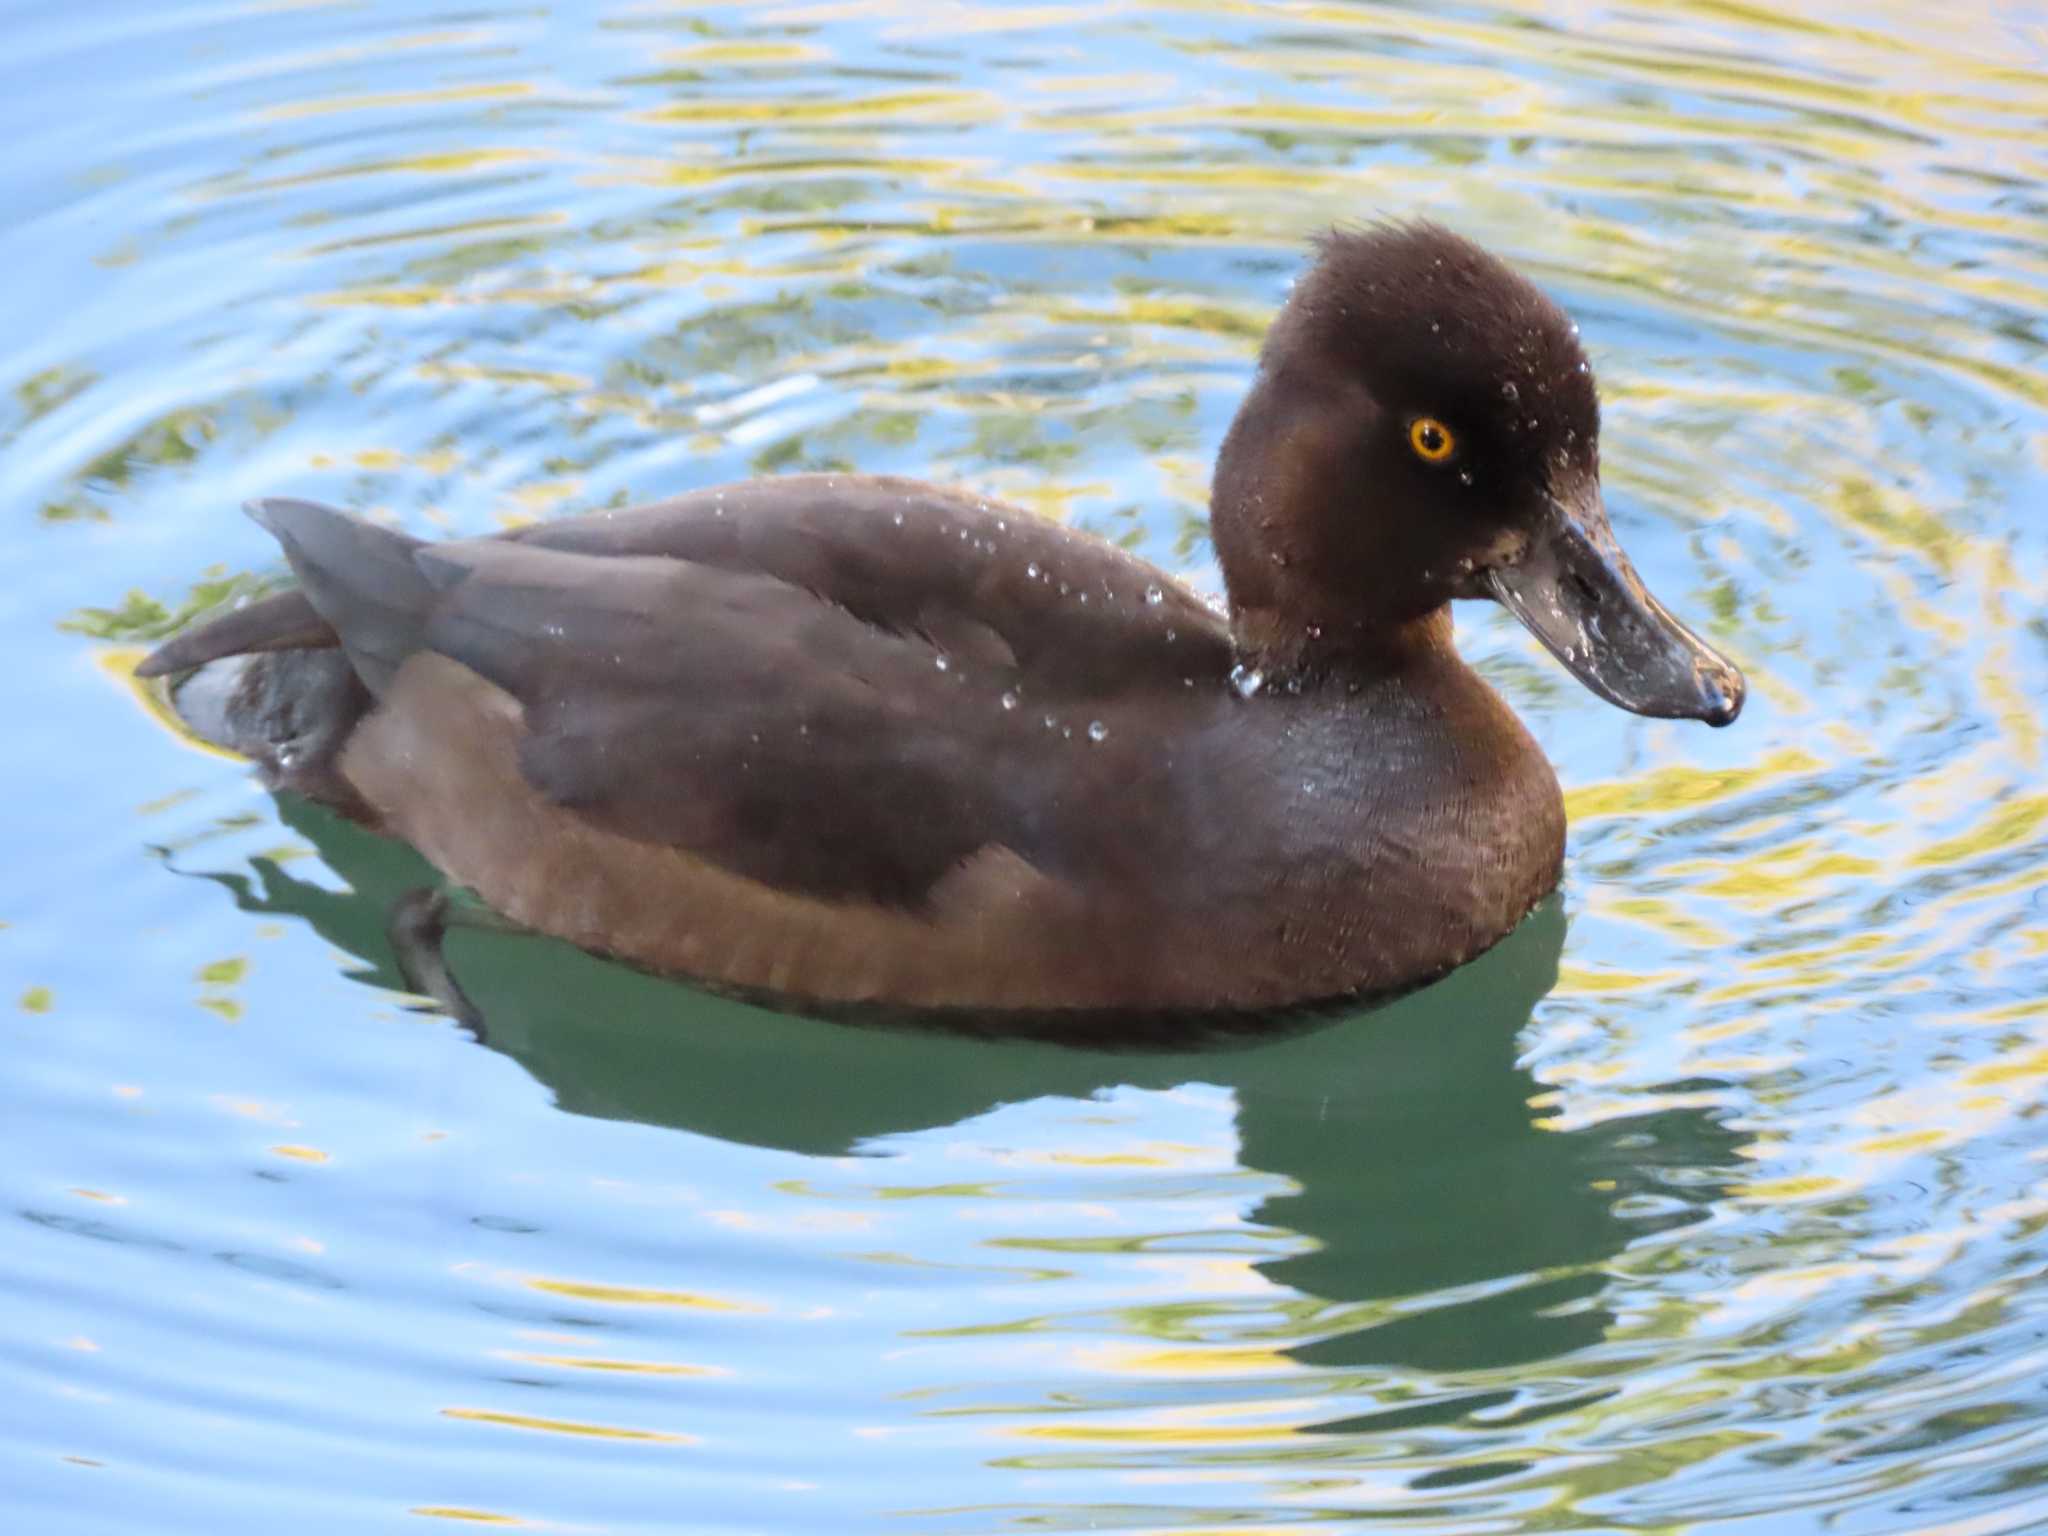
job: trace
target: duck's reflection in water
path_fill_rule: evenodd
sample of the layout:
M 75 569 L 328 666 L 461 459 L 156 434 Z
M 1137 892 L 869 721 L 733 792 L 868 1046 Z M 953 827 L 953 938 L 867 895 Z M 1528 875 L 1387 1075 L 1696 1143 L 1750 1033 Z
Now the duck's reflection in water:
M 1084 1099 L 1114 1088 L 1169 1089 L 1193 1082 L 1224 1086 L 1236 1097 L 1240 1162 L 1293 1183 L 1251 1215 L 1309 1240 L 1306 1250 L 1259 1266 L 1270 1280 L 1329 1304 L 1330 1330 L 1289 1352 L 1309 1364 L 1474 1371 L 1563 1355 L 1600 1341 L 1611 1322 L 1601 1265 L 1645 1234 L 1699 1219 L 1736 1163 L 1739 1138 L 1703 1109 L 1681 1108 L 1552 1130 L 1542 1082 L 1517 1062 L 1518 1035 L 1555 982 L 1566 925 L 1556 896 L 1491 952 L 1428 989 L 1383 1007 L 1268 1040 L 1189 1050 L 1087 1048 L 817 1022 L 750 1008 L 594 959 L 553 941 L 478 932 L 452 939 L 453 958 L 489 1024 L 488 1045 L 517 1059 L 571 1113 L 675 1127 L 733 1142 L 839 1158 L 886 1136 L 956 1125 L 1005 1105 L 1051 1096 Z M 267 858 L 245 871 L 212 874 L 246 911 L 301 916 L 332 943 L 364 959 L 363 981 L 399 986 L 383 930 L 388 902 L 433 877 L 415 853 L 289 797 L 281 813 L 353 889 L 343 892 L 298 879 Z

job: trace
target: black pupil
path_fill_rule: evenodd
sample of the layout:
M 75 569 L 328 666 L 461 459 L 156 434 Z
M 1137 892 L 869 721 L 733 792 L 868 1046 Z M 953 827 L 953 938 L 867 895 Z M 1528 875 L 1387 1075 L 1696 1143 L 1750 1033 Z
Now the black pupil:
M 1420 439 L 1425 452 L 1435 453 L 1441 450 L 1443 442 L 1443 435 L 1441 429 L 1432 424 L 1423 426 L 1420 431 Z

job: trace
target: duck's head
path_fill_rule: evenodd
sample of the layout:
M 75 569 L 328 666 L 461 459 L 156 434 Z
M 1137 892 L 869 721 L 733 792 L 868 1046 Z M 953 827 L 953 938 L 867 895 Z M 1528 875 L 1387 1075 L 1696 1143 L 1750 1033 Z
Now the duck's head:
M 1211 521 L 1241 650 L 1279 665 L 1309 663 L 1317 656 L 1394 654 L 1423 638 L 1440 638 L 1446 604 L 1456 597 L 1501 601 L 1594 693 L 1634 713 L 1729 724 L 1742 708 L 1742 673 L 1673 616 L 1648 592 L 1614 539 L 1600 492 L 1598 394 L 1574 324 L 1534 286 L 1472 243 L 1428 223 L 1331 234 L 1269 331 L 1257 380 L 1220 452 Z

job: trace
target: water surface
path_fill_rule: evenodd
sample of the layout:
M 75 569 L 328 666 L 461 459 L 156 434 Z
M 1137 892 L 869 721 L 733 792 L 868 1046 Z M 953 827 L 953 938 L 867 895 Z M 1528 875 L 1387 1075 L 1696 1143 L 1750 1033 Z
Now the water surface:
M 548 6 L 112 0 L 4 5 L 0 375 L 7 880 L 0 913 L 0 1510 L 23 1532 L 421 1531 L 437 1519 L 570 1531 L 815 1532 L 1724 1530 L 2005 1533 L 2048 1523 L 2048 1137 L 2048 806 L 2038 701 L 2048 696 L 2048 22 L 2033 4 L 1349 4 Z M 1558 762 L 1574 816 L 1564 893 L 1483 963 L 1392 1009 L 1257 1049 L 1132 1055 L 853 1031 L 715 1003 L 540 942 L 465 937 L 455 955 L 495 1025 L 488 1048 L 397 994 L 378 926 L 416 863 L 180 740 L 126 681 L 137 650 L 187 608 L 276 576 L 275 548 L 234 506 L 279 490 L 367 507 L 421 533 L 467 533 L 765 472 L 866 468 L 961 482 L 1118 539 L 1207 583 L 1206 472 L 1271 314 L 1317 227 L 1390 213 L 1438 215 L 1530 269 L 1580 320 L 1604 388 L 1609 505 L 1650 583 L 1749 667 L 1752 706 L 1729 732 L 1627 718 L 1584 693 L 1499 614 L 1461 614 L 1462 638 Z

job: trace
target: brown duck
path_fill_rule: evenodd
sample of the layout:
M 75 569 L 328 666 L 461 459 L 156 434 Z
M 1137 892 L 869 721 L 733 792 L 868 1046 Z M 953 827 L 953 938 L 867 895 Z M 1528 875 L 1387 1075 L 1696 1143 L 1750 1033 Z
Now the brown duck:
M 299 586 L 175 637 L 141 664 L 143 676 L 207 667 L 225 734 L 262 762 L 272 779 L 409 842 L 503 919 L 639 965 L 801 1011 L 1030 1019 L 1082 1034 L 1128 1019 L 1216 1021 L 1393 993 L 1437 977 L 1501 939 L 1559 881 L 1565 822 L 1555 773 L 1511 710 L 1452 648 L 1451 599 L 1499 600 L 1600 697 L 1637 713 L 1728 724 L 1742 707 L 1742 675 L 1648 594 L 1613 538 L 1600 496 L 1597 393 L 1573 324 L 1499 260 L 1440 228 L 1418 224 L 1331 235 L 1275 322 L 1214 474 L 1211 529 L 1229 600 L 1222 614 L 1135 556 L 1014 509 L 910 480 L 812 475 L 756 481 L 478 539 L 435 544 L 306 501 L 264 500 L 249 509 L 280 540 Z M 415 976 L 428 972 L 446 908 L 428 897 L 401 921 Z

